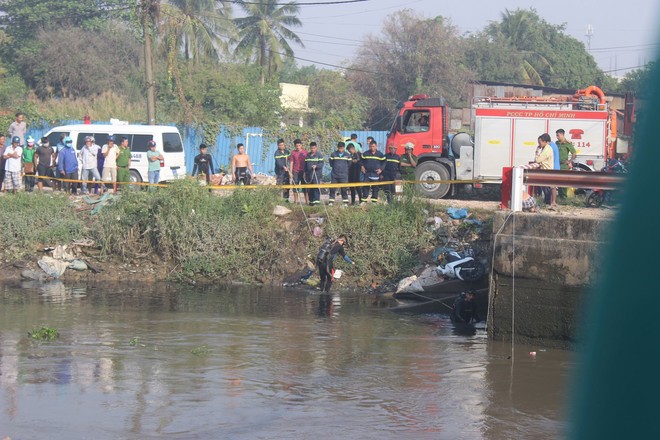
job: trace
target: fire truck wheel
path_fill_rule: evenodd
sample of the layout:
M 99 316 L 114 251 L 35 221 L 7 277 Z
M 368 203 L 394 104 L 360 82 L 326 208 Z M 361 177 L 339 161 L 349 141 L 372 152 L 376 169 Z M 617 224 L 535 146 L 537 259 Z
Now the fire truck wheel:
M 448 181 L 450 178 L 449 171 L 443 164 L 433 161 L 428 161 L 420 164 L 416 167 L 416 180 L 421 181 Z M 418 185 L 420 191 L 425 197 L 440 199 L 447 195 L 451 187 L 449 183 L 422 183 Z

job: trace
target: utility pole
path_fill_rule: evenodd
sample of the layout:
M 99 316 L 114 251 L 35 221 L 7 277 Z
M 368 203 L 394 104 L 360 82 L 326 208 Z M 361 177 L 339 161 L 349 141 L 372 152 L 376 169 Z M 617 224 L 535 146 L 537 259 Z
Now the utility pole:
M 153 61 L 152 32 L 153 26 L 156 22 L 159 9 L 159 0 L 141 0 L 141 9 L 144 44 L 145 68 L 145 78 L 147 90 L 147 121 L 149 125 L 156 125 L 156 113 L 155 108 L 156 104 L 155 93 L 155 83 L 153 73 Z

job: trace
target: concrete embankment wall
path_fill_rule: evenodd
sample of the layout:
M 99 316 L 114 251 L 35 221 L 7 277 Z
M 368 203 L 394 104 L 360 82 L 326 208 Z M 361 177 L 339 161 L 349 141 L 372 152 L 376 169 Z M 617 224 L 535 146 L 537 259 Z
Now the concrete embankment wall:
M 578 324 L 582 316 L 582 303 L 589 287 L 595 280 L 601 269 L 601 251 L 612 220 L 600 218 L 585 218 L 563 215 L 516 213 L 515 218 L 505 211 L 495 213 L 493 228 L 493 278 L 490 286 L 488 331 L 491 338 L 499 340 L 512 340 L 512 322 L 516 342 L 540 344 L 553 347 L 572 347 L 577 340 Z

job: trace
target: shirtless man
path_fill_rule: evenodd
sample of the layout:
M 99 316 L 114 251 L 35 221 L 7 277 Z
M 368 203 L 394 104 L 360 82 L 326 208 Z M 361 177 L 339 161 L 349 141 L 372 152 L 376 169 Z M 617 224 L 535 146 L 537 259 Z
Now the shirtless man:
M 250 181 L 254 174 L 249 156 L 245 152 L 244 144 L 240 143 L 237 146 L 238 153 L 232 157 L 232 174 L 234 177 L 236 184 L 242 183 L 249 186 Z M 249 175 L 247 172 L 249 169 Z

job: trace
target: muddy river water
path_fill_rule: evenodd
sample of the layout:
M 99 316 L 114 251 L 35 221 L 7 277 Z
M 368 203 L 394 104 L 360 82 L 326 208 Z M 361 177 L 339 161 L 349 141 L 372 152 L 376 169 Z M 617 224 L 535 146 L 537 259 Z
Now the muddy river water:
M 565 434 L 565 398 L 568 379 L 575 367 L 570 352 L 489 341 L 482 327 L 473 332 L 456 331 L 446 314 L 399 314 L 388 310 L 388 304 L 366 295 L 347 293 L 332 297 L 303 291 L 248 287 L 201 288 L 159 285 L 68 286 L 58 282 L 45 285 L 28 283 L 18 286 L 0 286 L 0 438 L 22 439 L 456 439 L 555 439 Z M 53 342 L 36 342 L 28 339 L 28 331 L 41 326 L 55 327 L 61 336 Z

